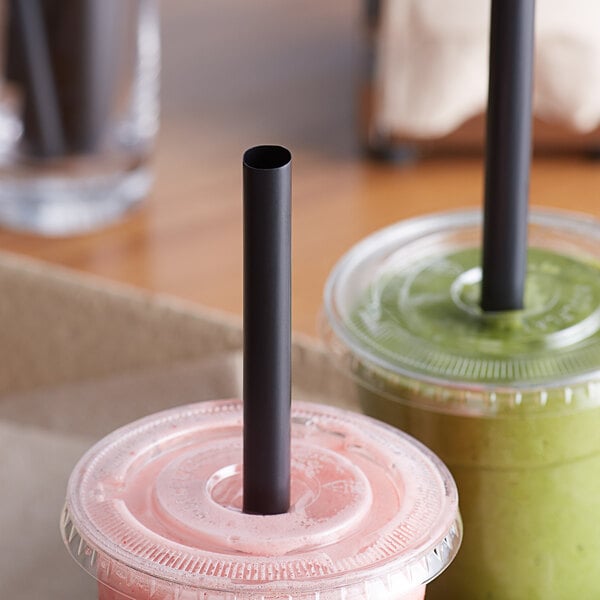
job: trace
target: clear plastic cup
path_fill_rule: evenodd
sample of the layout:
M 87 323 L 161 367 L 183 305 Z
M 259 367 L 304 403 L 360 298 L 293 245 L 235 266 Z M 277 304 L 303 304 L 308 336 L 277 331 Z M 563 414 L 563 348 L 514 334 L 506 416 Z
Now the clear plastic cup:
M 461 537 L 456 487 L 444 464 L 420 443 L 401 432 L 361 415 L 325 406 L 298 403 L 292 413 L 292 507 L 287 514 L 270 516 L 248 515 L 241 512 L 242 405 L 238 400 L 206 402 L 165 411 L 135 422 L 108 435 L 84 455 L 71 475 L 61 524 L 64 541 L 75 560 L 98 581 L 99 600 L 132 600 L 353 599 L 422 600 L 426 583 L 445 569 L 457 552 Z
M 331 272 L 325 291 L 324 336 L 342 367 L 356 379 L 364 411 L 409 432 L 433 450 L 449 466 L 459 490 L 465 533 L 461 552 L 446 574 L 427 589 L 429 599 L 571 600 L 575 598 L 600 598 L 600 328 L 600 221 L 573 213 L 533 210 L 530 218 L 529 251 L 524 311 L 485 314 L 479 309 L 481 212 L 472 210 L 426 216 L 402 222 L 371 235 L 351 249 Z

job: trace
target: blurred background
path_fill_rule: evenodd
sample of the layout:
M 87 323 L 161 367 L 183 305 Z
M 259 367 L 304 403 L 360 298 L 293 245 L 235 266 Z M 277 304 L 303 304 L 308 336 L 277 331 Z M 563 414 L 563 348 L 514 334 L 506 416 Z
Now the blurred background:
M 0 248 L 162 294 L 167 294 L 240 316 L 242 293 L 241 198 L 241 156 L 246 147 L 267 143 L 286 145 L 293 153 L 293 329 L 314 336 L 325 277 L 339 257 L 360 238 L 381 227 L 417 214 L 481 204 L 483 189 L 482 153 L 487 31 L 485 10 L 469 21 L 468 32 L 457 17 L 458 37 L 453 37 L 452 20 L 436 30 L 435 1 L 421 3 L 399 0 L 389 2 L 260 0 L 221 2 L 217 0 L 170 0 L 159 7 L 162 48 L 160 128 L 151 163 L 155 181 L 148 199 L 115 223 L 84 235 L 48 237 L 0 229 Z M 538 152 L 532 168 L 531 203 L 583 211 L 600 216 L 600 170 L 593 156 L 597 149 L 595 127 L 579 131 L 567 122 L 537 119 Z M 468 64 L 450 72 L 463 94 L 456 112 L 443 128 L 427 130 L 427 117 L 446 101 L 439 91 L 426 95 L 441 60 L 446 71 L 456 53 L 456 39 L 466 40 Z M 417 126 L 403 130 L 390 116 L 389 102 L 402 82 L 402 64 L 393 62 L 400 55 L 419 67 L 409 80 L 418 94 L 401 106 L 403 118 L 411 123 L 411 106 L 418 106 Z M 402 40 L 402 48 L 392 46 L 390 40 Z M 463 1 L 461 10 L 470 10 L 469 2 Z

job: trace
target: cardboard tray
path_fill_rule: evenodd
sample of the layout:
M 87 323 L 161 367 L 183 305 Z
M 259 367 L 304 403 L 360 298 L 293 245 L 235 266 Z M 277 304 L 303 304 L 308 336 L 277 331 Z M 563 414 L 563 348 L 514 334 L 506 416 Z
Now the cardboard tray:
M 80 455 L 96 440 L 120 425 L 160 409 L 209 399 L 239 397 L 241 388 L 241 322 L 234 318 L 165 297 L 151 295 L 15 257 L 0 255 L 0 467 L 0 599 L 21 600 L 92 599 L 98 595 L 93 581 L 73 562 L 62 545 L 58 526 L 68 475 Z M 312 340 L 296 337 L 293 350 L 294 398 L 322 402 L 358 409 L 351 384 L 335 368 L 321 348 Z

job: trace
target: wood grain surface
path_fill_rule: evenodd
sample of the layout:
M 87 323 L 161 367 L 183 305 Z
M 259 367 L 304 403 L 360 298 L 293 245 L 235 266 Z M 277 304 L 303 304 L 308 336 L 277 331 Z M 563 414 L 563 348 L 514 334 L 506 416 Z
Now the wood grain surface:
M 481 157 L 437 157 L 402 166 L 368 162 L 361 154 L 356 135 L 357 91 L 364 68 L 360 2 L 271 0 L 231 0 L 171 0 L 163 5 L 163 105 L 162 128 L 155 158 L 156 183 L 153 194 L 142 207 L 112 227 L 90 235 L 64 239 L 48 239 L 0 231 L 0 248 L 161 293 L 168 294 L 241 315 L 242 289 L 241 200 L 241 156 L 244 149 L 259 143 L 285 144 L 293 153 L 293 327 L 297 331 L 316 336 L 316 321 L 326 275 L 343 252 L 368 233 L 403 218 L 434 211 L 480 205 L 484 183 Z M 587 212 L 600 218 L 600 163 L 576 156 L 535 158 L 531 178 L 531 203 Z

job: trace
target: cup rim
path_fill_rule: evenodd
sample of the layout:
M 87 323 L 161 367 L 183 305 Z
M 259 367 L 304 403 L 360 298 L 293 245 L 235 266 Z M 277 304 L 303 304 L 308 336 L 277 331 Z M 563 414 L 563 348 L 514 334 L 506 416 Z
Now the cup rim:
M 266 581 L 234 580 L 208 573 L 197 573 L 184 567 L 192 562 L 183 560 L 181 569 L 175 563 L 150 560 L 144 551 L 123 548 L 117 540 L 122 536 L 111 516 L 108 529 L 101 529 L 93 519 L 88 519 L 87 504 L 103 503 L 106 499 L 91 499 L 89 482 L 106 472 L 104 465 L 114 459 L 124 473 L 139 462 L 138 446 L 148 447 L 146 438 L 151 434 L 170 443 L 179 436 L 187 436 L 214 420 L 241 431 L 242 405 L 238 399 L 208 401 L 170 409 L 142 418 L 113 432 L 98 442 L 83 455 L 70 476 L 61 523 L 63 540 L 73 558 L 89 574 L 108 587 L 114 585 L 100 573 L 111 573 L 113 562 L 126 580 L 139 580 L 142 585 L 154 584 L 224 594 L 234 592 L 241 598 L 253 598 L 259 589 L 279 596 L 292 582 L 297 590 L 292 596 L 317 598 L 325 586 L 331 593 L 328 598 L 344 598 L 344 590 L 354 590 L 364 585 L 375 585 L 391 576 L 399 578 L 409 592 L 436 577 L 451 563 L 459 548 L 462 536 L 462 526 L 458 509 L 458 494 L 455 483 L 448 469 L 437 456 L 420 442 L 398 429 L 364 415 L 330 406 L 304 402 L 294 402 L 294 412 L 298 428 L 309 427 L 314 417 L 323 417 L 334 426 L 343 425 L 383 448 L 387 448 L 394 459 L 386 468 L 402 477 L 409 472 L 401 470 L 398 452 L 406 451 L 407 462 L 417 467 L 427 467 L 435 475 L 436 493 L 439 497 L 438 513 L 431 516 L 430 528 L 415 537 L 415 547 L 384 559 L 373 560 L 351 572 L 345 563 L 350 559 L 343 558 L 338 569 L 305 578 L 270 579 Z M 398 523 L 405 523 L 412 511 L 411 505 L 399 513 L 390 530 L 384 530 L 388 539 L 398 528 Z M 184 547 L 176 539 L 164 541 L 175 554 Z M 270 554 L 256 554 L 257 563 L 269 559 Z M 297 562 L 302 563 L 303 550 L 299 550 Z M 146 528 L 139 522 L 140 532 L 145 536 Z M 150 530 L 149 540 L 159 535 Z M 415 505 L 421 511 L 422 497 Z M 116 515 L 121 509 L 116 505 L 113 509 Z M 332 435 L 340 435 L 335 426 Z M 249 520 L 265 517 L 248 516 Z M 199 556 L 206 551 L 199 549 Z
M 359 343 L 344 322 L 336 298 L 336 291 L 340 281 L 358 265 L 388 251 L 391 244 L 407 243 L 423 234 L 442 230 L 446 233 L 483 225 L 483 212 L 477 208 L 462 208 L 453 210 L 427 214 L 400 221 L 371 233 L 348 250 L 336 263 L 326 281 L 319 327 L 320 337 L 337 359 L 337 364 L 361 383 L 373 388 L 373 383 L 356 373 L 356 366 L 373 368 L 396 378 L 416 381 L 433 389 L 450 389 L 472 395 L 471 404 L 474 409 L 496 412 L 497 408 L 488 398 L 499 393 L 517 396 L 517 401 L 512 403 L 520 407 L 522 395 L 542 395 L 550 390 L 586 385 L 591 381 L 600 381 L 600 366 L 572 376 L 562 377 L 550 381 L 497 383 L 493 382 L 460 381 L 427 374 L 396 364 Z M 532 207 L 529 216 L 529 225 L 549 227 L 564 233 L 569 233 L 600 241 L 600 220 L 590 215 L 567 210 Z M 600 404 L 600 398 L 594 405 Z

